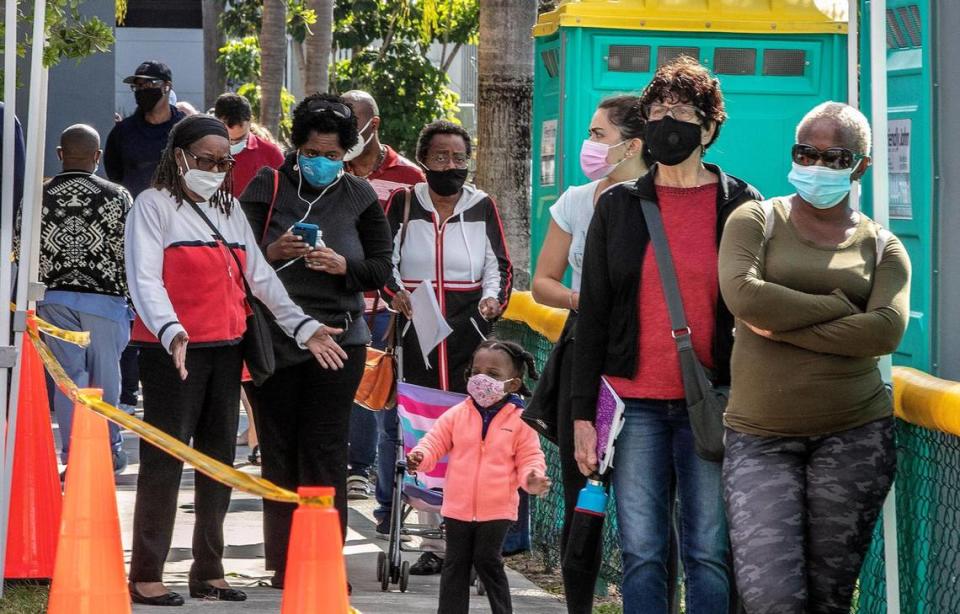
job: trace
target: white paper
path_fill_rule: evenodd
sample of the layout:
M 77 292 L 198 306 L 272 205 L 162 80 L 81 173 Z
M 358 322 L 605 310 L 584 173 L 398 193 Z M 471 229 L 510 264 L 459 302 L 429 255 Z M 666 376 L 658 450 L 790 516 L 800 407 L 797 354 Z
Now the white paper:
M 431 368 L 428 358 L 431 351 L 452 333 L 452 329 L 442 315 L 430 280 L 426 280 L 410 295 L 410 301 L 413 314 L 412 320 L 426 367 Z

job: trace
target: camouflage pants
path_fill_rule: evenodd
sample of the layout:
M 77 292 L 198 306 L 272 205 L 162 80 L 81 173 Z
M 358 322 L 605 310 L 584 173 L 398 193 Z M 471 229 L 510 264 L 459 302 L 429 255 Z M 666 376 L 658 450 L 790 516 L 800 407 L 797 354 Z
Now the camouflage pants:
M 894 419 L 887 418 L 839 433 L 813 437 L 762 437 L 727 430 L 723 478 L 737 586 L 748 614 L 846 614 L 850 607 L 852 592 L 872 536 L 872 532 L 895 473 Z

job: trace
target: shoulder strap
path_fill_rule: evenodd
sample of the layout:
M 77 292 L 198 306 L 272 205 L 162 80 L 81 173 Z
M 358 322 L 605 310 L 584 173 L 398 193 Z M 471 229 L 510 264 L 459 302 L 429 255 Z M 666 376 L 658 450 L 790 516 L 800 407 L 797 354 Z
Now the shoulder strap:
M 760 205 L 765 217 L 764 242 L 765 244 L 772 236 L 776 214 L 774 205 L 775 201 L 771 199 L 760 201 Z
M 645 199 L 640 200 L 653 249 L 671 322 L 672 334 L 679 351 L 693 350 L 691 331 L 687 323 L 679 286 L 662 218 L 657 204 Z
M 879 265 L 883 258 L 885 247 L 889 240 L 893 236 L 890 231 L 881 227 L 878 230 L 876 238 L 876 262 L 875 266 L 879 266 Z
M 411 210 L 413 188 L 408 186 L 405 190 L 404 207 L 400 240 L 400 249 L 402 253 L 402 248 L 405 241 Z
M 274 210 L 279 184 L 279 170 L 274 168 L 274 173 L 273 192 L 270 206 L 261 238 L 261 245 L 265 239 Z
M 236 253 L 230 248 L 229 244 L 218 229 L 204 212 L 198 204 L 191 201 L 188 201 L 194 210 L 212 231 L 214 235 L 224 246 L 233 258 L 238 267 L 239 273 L 245 289 L 246 296 L 248 301 L 252 301 L 252 292 L 245 275 L 244 267 Z

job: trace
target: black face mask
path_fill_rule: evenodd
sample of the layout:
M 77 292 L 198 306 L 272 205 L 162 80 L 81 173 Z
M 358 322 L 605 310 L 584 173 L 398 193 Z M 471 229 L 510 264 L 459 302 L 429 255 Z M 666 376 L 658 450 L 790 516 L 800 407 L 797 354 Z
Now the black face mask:
M 663 120 L 650 121 L 646 124 L 644 141 L 653 159 L 666 166 L 673 166 L 679 164 L 688 158 L 701 144 L 701 125 L 693 123 L 679 121 L 667 115 Z
M 452 196 L 461 190 L 468 176 L 468 170 L 455 168 L 441 171 L 435 171 L 426 169 L 425 174 L 428 185 L 432 191 L 441 196 Z
M 152 111 L 163 96 L 163 92 L 161 88 L 149 88 L 135 91 L 135 98 L 138 108 L 144 113 Z

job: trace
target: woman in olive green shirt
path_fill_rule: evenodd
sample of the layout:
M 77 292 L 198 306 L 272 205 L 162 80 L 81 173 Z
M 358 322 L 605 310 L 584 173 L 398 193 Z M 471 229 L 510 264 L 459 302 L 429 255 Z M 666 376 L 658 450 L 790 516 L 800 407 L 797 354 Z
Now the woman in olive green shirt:
M 722 238 L 719 257 L 720 292 L 738 322 L 732 361 L 732 391 L 725 418 L 727 429 L 723 478 L 737 581 L 748 614 L 783 612 L 846 613 L 874 525 L 895 473 L 892 403 L 878 370 L 878 357 L 895 351 L 908 322 L 910 265 L 906 251 L 898 239 L 849 205 L 850 182 L 860 179 L 870 165 L 870 127 L 862 113 L 842 103 L 827 102 L 810 111 L 798 127 L 790 181 L 798 193 L 769 201 L 744 205 L 731 215 Z

